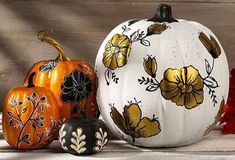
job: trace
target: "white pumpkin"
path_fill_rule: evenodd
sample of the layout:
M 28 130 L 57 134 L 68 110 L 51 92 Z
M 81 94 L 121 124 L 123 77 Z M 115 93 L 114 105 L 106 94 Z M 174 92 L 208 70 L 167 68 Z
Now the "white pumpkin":
M 105 39 L 100 48 L 96 60 L 96 68 L 99 86 L 97 98 L 101 113 L 104 119 L 112 132 L 119 137 L 134 145 L 149 147 L 170 147 L 186 145 L 196 142 L 209 132 L 216 123 L 222 113 L 223 104 L 227 99 L 228 94 L 229 76 L 228 66 L 226 56 L 222 47 L 215 35 L 207 28 L 199 23 L 190 21 L 173 19 L 171 15 L 171 7 L 167 5 L 160 5 L 155 16 L 151 19 L 137 20 L 130 20 L 123 23 L 114 28 Z

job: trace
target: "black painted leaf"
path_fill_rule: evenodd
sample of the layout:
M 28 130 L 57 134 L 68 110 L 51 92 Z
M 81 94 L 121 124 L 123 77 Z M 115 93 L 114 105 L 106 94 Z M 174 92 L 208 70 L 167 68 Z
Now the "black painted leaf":
M 39 108 L 42 113 L 44 112 L 44 108 L 41 104 L 39 107 Z
M 147 91 L 152 92 L 157 90 L 159 86 L 158 85 L 154 85 L 153 84 L 149 85 L 146 89 Z
M 150 46 L 150 42 L 149 41 L 145 39 L 141 39 L 140 43 L 144 45 L 145 46 Z
M 125 25 L 123 26 L 122 27 L 123 32 L 127 32 L 127 31 L 132 30 Z
M 213 77 L 210 76 L 208 77 L 204 80 L 204 84 L 205 82 L 209 87 L 213 88 L 217 88 L 218 87 L 218 83 L 217 82 Z M 213 90 L 212 93 L 214 93 Z
M 23 134 L 22 140 L 25 141 L 31 136 L 29 134 L 25 134 L 24 136 Z
M 39 127 L 43 127 L 45 125 L 41 122 L 38 122 L 37 125 Z
M 32 99 L 35 99 L 37 96 L 38 95 L 34 92 L 32 95 Z
M 130 35 L 130 38 L 131 42 L 135 42 L 139 40 L 139 30 L 138 30 L 134 32 Z
M 40 102 L 44 102 L 46 98 L 45 96 L 44 96 L 40 98 Z
M 38 128 L 37 127 L 35 123 L 32 123 L 32 128 L 34 129 Z
M 108 86 L 110 84 L 111 74 L 111 70 L 109 69 L 108 68 L 105 72 L 105 78 Z
M 14 119 L 10 119 L 8 122 L 8 123 L 11 127 L 14 123 Z
M 40 116 L 36 118 L 36 120 L 41 121 L 45 120 L 44 119 L 44 117 L 42 116 Z
M 27 107 L 26 106 L 22 109 L 21 113 L 25 113 L 27 111 Z
M 32 101 L 31 97 L 28 97 L 27 95 L 27 99 L 29 102 L 33 102 Z
M 24 102 L 20 101 L 19 100 L 18 105 L 22 105 L 23 103 Z
M 13 113 L 9 110 L 7 110 L 7 114 L 10 116 L 12 116 Z
M 139 19 L 132 19 L 134 20 L 130 20 L 128 23 L 128 27 L 129 26 L 139 21 Z
M 205 65 L 207 74 L 210 75 L 212 71 L 212 69 L 208 61 L 205 59 Z

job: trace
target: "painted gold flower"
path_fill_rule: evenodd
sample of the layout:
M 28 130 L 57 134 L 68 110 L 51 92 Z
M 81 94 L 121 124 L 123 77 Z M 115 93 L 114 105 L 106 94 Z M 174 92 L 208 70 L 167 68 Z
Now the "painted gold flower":
M 214 59 L 219 57 L 221 53 L 221 49 L 218 43 L 214 37 L 210 35 L 210 38 L 206 36 L 203 32 L 200 32 L 199 37 L 197 38 L 199 38 L 201 42 L 211 55 Z
M 197 69 L 190 65 L 190 66 L 185 67 L 177 69 L 174 69 L 170 68 L 166 70 L 164 74 L 164 78 L 160 83 L 161 94 L 165 99 L 170 100 L 175 103 L 179 106 L 184 106 L 188 109 L 191 109 L 202 103 L 204 98 L 204 94 L 203 89 L 204 85 L 203 80 Z
M 105 46 L 105 51 L 103 55 L 103 63 L 105 66 L 106 67 L 113 70 L 116 68 L 124 66 L 127 62 L 127 57 L 128 59 L 131 49 L 131 42 L 127 36 L 122 34 L 115 34 L 112 38 L 112 39 L 108 41 L 108 42 Z
M 143 65 L 146 72 L 148 74 L 153 78 L 157 77 L 156 76 L 157 67 L 157 63 L 155 57 L 150 57 L 150 56 L 146 59 L 144 59 Z
M 135 138 L 139 138 L 141 137 L 145 138 L 153 136 L 158 134 L 161 130 L 159 121 L 153 117 L 152 119 L 145 117 L 142 118 L 142 113 L 137 103 L 133 103 L 129 105 L 124 107 L 123 115 L 120 114 L 115 107 L 112 107 L 111 110 L 111 117 L 116 125 L 126 134 L 132 137 L 133 139 L 133 143 L 135 142 Z

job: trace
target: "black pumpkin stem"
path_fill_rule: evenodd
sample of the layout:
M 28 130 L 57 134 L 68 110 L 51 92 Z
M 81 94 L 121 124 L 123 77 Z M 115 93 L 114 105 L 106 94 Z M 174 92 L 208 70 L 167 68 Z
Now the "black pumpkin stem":
M 178 22 L 177 20 L 172 17 L 172 15 L 171 6 L 166 4 L 160 4 L 157 10 L 157 12 L 153 18 L 149 19 L 148 20 L 148 21 L 159 22 L 159 23 L 166 22 L 170 23 L 174 22 Z
M 35 87 L 35 86 L 33 82 L 34 76 L 37 74 L 34 72 L 32 72 L 29 77 L 28 79 L 28 83 L 27 88 L 30 88 Z

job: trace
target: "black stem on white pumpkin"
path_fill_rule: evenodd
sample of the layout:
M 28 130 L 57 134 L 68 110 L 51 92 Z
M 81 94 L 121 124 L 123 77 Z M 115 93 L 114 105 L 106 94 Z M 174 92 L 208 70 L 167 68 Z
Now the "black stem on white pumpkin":
M 166 22 L 170 23 L 174 22 L 178 22 L 177 20 L 172 17 L 172 13 L 171 6 L 169 5 L 164 4 L 160 4 L 157 10 L 157 12 L 153 18 L 149 19 L 148 20 L 148 21 L 159 22 L 159 23 Z
M 35 87 L 34 83 L 33 82 L 34 76 L 37 74 L 34 72 L 32 72 L 29 77 L 28 82 L 27 88 L 30 88 Z

